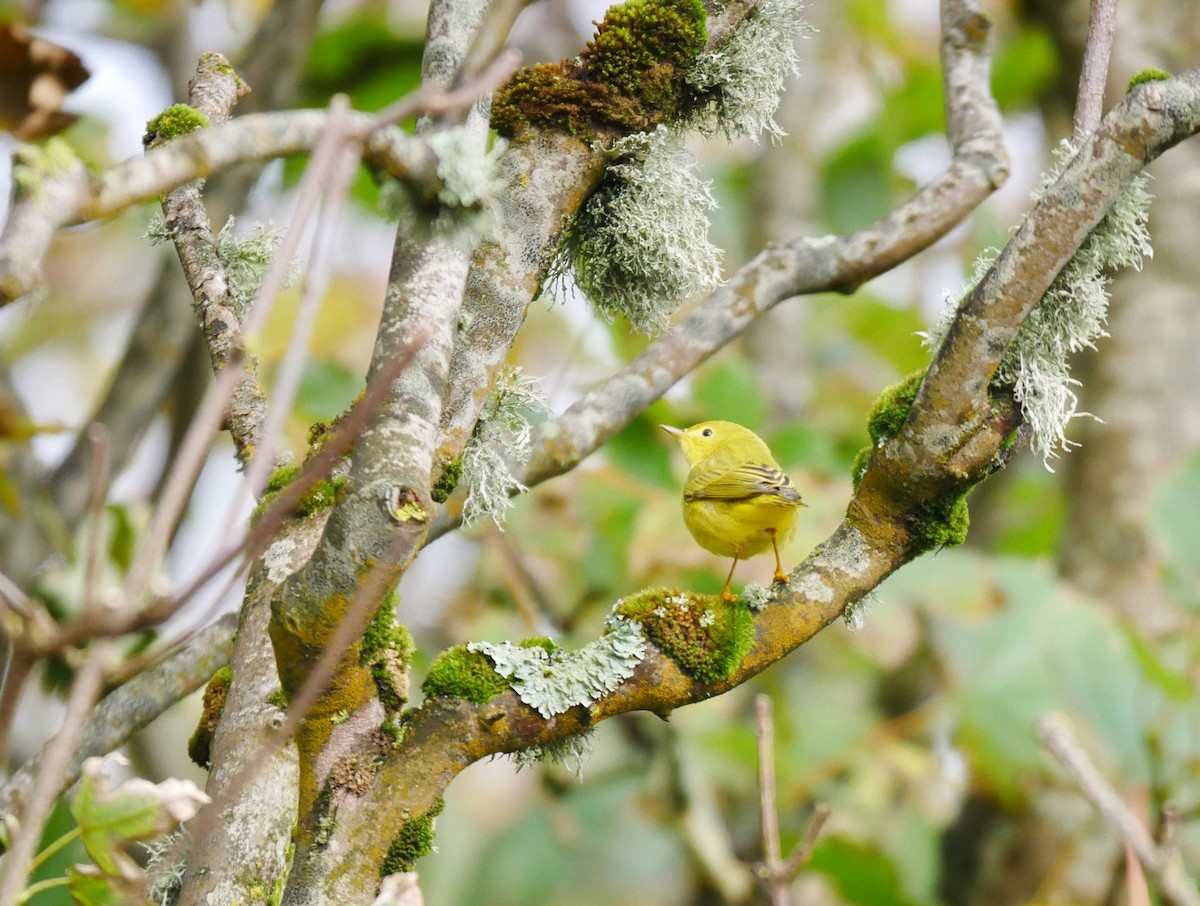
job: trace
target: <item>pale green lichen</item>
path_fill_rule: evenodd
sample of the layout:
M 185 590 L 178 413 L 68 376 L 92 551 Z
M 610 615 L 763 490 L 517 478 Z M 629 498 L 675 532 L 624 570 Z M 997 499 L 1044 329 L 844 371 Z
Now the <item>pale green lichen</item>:
M 541 763 L 561 765 L 572 771 L 578 779 L 582 779 L 583 762 L 592 754 L 592 738 L 593 732 L 590 728 L 584 731 L 510 753 L 509 757 L 518 770 Z
M 799 74 L 798 39 L 808 36 L 814 30 L 799 18 L 803 4 L 795 0 L 762 0 L 720 48 L 701 53 L 688 73 L 687 82 L 705 100 L 691 116 L 691 124 L 704 133 L 722 133 L 730 140 L 742 136 L 755 138 L 764 131 L 775 141 L 786 135 L 773 118 L 786 82 Z
M 1011 387 L 1031 432 L 1031 450 L 1042 457 L 1047 469 L 1052 459 L 1078 444 L 1066 437 L 1066 426 L 1077 413 L 1078 398 L 1073 388 L 1080 384 L 1070 375 L 1069 355 L 1094 345 L 1104 334 L 1111 271 L 1124 267 L 1140 268 L 1144 259 L 1153 256 L 1147 224 L 1151 196 L 1146 189 L 1148 174 L 1137 175 L 1068 263 L 1024 322 L 1007 350 L 994 377 L 995 385 Z M 1055 152 L 1057 162 L 1043 177 L 1040 187 L 1032 195 L 1039 200 L 1059 177 L 1075 153 L 1075 148 L 1065 140 Z M 926 346 L 937 347 L 946 334 L 954 313 L 951 307 L 940 323 L 925 335 Z M 970 286 L 977 285 L 999 254 L 992 248 L 979 257 Z
M 71 145 L 59 136 L 54 136 L 47 140 L 44 145 L 25 144 L 20 146 L 13 152 L 12 177 L 18 198 L 34 197 L 40 192 L 43 182 L 47 179 L 66 172 L 72 167 L 79 165 L 79 159 Z
M 255 296 L 282 241 L 282 231 L 268 225 L 256 225 L 250 233 L 235 237 L 235 218 L 230 217 L 216 236 L 216 254 L 226 272 L 230 302 L 236 312 L 243 314 Z M 286 282 L 290 284 L 296 275 L 293 267 Z
M 681 133 L 661 125 L 654 132 L 631 135 L 614 142 L 609 150 L 614 158 L 600 187 L 591 195 L 564 236 L 559 255 L 551 269 L 550 283 L 560 282 L 569 270 L 594 309 L 607 320 L 622 315 L 634 329 L 647 334 L 661 331 L 682 301 L 715 288 L 720 278 L 720 250 L 709 242 L 707 212 L 717 206 L 708 184 L 697 175 L 695 159 L 684 146 Z
M 646 640 L 636 622 L 613 617 L 610 622 L 610 631 L 577 651 L 549 650 L 540 646 L 523 647 L 509 642 L 495 644 L 479 642 L 468 645 L 468 651 L 486 655 L 493 664 L 497 675 L 507 679 L 522 701 L 547 719 L 577 706 L 589 707 L 601 697 L 611 692 L 632 675 L 645 653 Z
M 433 235 L 452 237 L 471 244 L 490 235 L 496 224 L 491 200 L 505 187 L 498 164 L 508 143 L 500 139 L 484 152 L 476 147 L 477 140 L 469 129 L 459 126 L 429 135 L 425 140 L 438 159 L 437 172 L 442 184 L 435 196 L 418 197 L 407 184 L 387 176 L 380 185 L 379 204 L 386 216 L 399 222 L 405 230 L 422 237 Z
M 748 582 L 744 586 L 738 599 L 753 613 L 761 613 L 768 605 L 774 601 L 774 588 L 756 583 Z
M 850 632 L 859 632 L 865 627 L 866 617 L 870 610 L 872 602 L 870 596 L 866 596 L 848 604 L 843 611 L 843 619 Z
M 469 491 L 463 509 L 463 522 L 468 526 L 486 517 L 498 526 L 502 525 L 513 494 L 528 490 L 513 474 L 513 467 L 527 462 L 532 450 L 532 416 L 548 412 L 539 380 L 525 374 L 520 368 L 512 367 L 502 370 L 482 411 L 475 429 L 461 456 L 461 481 Z

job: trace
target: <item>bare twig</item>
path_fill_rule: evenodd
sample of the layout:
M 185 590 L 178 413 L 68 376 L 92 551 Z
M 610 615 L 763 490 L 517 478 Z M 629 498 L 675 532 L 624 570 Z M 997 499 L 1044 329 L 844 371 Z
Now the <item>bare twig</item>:
M 98 617 L 102 602 L 98 586 L 104 540 L 103 509 L 107 496 L 109 481 L 108 435 L 104 425 L 94 424 L 89 427 L 87 432 L 92 451 L 92 464 L 87 521 L 87 539 L 83 595 L 83 610 L 94 619 Z
M 774 750 L 774 730 L 771 698 L 765 694 L 755 696 L 755 721 L 759 766 L 760 817 L 765 860 L 758 866 L 757 875 L 764 885 L 773 906 L 787 906 L 791 903 L 790 886 L 797 872 L 811 855 L 814 844 L 829 815 L 829 807 L 823 804 L 817 806 L 807 832 L 786 860 L 782 857 L 779 833 Z
M 1200 906 L 1200 894 L 1195 881 L 1187 877 L 1176 859 L 1168 860 L 1145 827 L 1130 810 L 1120 795 L 1100 772 L 1076 740 L 1069 721 L 1061 714 L 1047 714 L 1037 721 L 1036 731 L 1045 746 L 1063 765 L 1112 829 L 1135 855 L 1146 872 L 1157 881 L 1163 898 L 1173 906 Z
M 1086 42 L 1080 76 L 1078 94 L 1073 124 L 1073 138 L 1076 144 L 1097 128 L 1103 113 L 1104 97 L 1110 59 L 1115 33 L 1117 13 L 1117 0 L 1091 0 L 1089 14 Z

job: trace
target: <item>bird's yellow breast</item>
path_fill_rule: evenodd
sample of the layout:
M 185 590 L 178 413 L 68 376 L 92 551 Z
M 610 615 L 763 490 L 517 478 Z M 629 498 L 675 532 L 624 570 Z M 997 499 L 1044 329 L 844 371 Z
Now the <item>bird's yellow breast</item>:
M 786 502 L 773 503 L 768 497 L 760 496 L 748 500 L 722 501 L 703 500 L 684 503 L 683 512 L 685 523 L 696 541 L 707 550 L 720 556 L 746 558 L 767 550 L 771 545 L 770 531 L 774 530 L 777 540 L 781 543 L 789 539 L 795 529 L 799 508 L 794 504 Z

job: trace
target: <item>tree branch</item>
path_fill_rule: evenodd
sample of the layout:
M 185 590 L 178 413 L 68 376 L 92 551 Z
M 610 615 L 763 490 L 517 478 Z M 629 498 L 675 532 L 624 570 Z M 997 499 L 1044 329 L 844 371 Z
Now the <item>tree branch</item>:
M 1145 827 L 1130 810 L 1122 798 L 1096 767 L 1075 739 L 1069 723 L 1063 715 L 1047 714 L 1037 721 L 1036 731 L 1043 744 L 1062 764 L 1076 781 L 1083 792 L 1101 814 L 1110 827 L 1133 852 L 1141 865 L 1157 882 L 1163 897 L 1172 906 L 1200 906 L 1200 895 L 1195 881 L 1185 875 L 1177 859 L 1169 859 L 1164 851 L 1160 849 Z
M 760 253 L 667 333 L 655 340 L 640 355 L 570 406 L 559 418 L 536 428 L 531 459 L 516 475 L 528 487 L 567 472 L 623 428 L 682 377 L 741 334 L 757 316 L 792 296 L 828 291 L 848 292 L 934 243 L 965 218 L 1007 178 L 1008 162 L 1001 140 L 1000 113 L 990 95 L 988 34 L 990 25 L 974 0 L 947 0 L 943 5 L 943 37 L 948 135 L 954 154 L 944 173 L 887 216 L 863 230 L 841 237 L 799 238 Z M 430 533 L 431 540 L 459 523 L 465 492 L 459 489 L 448 501 Z M 473 369 L 462 393 L 484 394 L 486 368 Z

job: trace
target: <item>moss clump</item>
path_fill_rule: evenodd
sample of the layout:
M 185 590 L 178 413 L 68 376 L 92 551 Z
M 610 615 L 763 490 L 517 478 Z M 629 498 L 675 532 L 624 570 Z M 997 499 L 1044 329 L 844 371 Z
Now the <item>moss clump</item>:
M 878 443 L 883 439 L 896 436 L 906 421 L 925 374 L 924 370 L 915 372 L 896 384 L 884 389 L 875 402 L 868 419 L 868 431 L 873 442 Z
M 685 673 L 704 683 L 715 683 L 727 679 L 753 645 L 754 639 L 753 614 L 742 601 L 727 602 L 716 596 L 704 596 L 663 588 L 654 588 L 626 598 L 617 605 L 615 613 L 640 624 L 644 633 L 659 649 L 672 658 Z
M 679 117 L 686 107 L 685 76 L 707 40 L 706 13 L 700 0 L 632 0 L 609 9 L 595 36 L 577 60 L 543 64 L 518 71 L 508 83 L 498 91 L 493 102 L 492 125 L 501 135 L 512 138 L 523 124 L 559 129 L 588 141 L 649 130 L 659 124 Z
M 202 713 L 196 729 L 189 740 L 188 747 L 188 755 L 195 764 L 206 769 L 211 766 L 211 745 L 216 726 L 221 716 L 232 680 L 232 671 L 228 666 L 218 671 L 207 684 L 203 696 Z
M 210 125 L 208 117 L 197 109 L 187 104 L 175 104 L 148 121 L 143 139 L 143 146 L 149 148 Z
M 969 512 L 966 498 L 967 490 L 956 494 L 951 494 L 922 504 L 917 516 L 910 524 L 910 545 L 914 554 L 961 544 L 966 539 L 969 526 Z
M 275 707 L 286 710 L 288 706 L 288 702 L 287 697 L 282 688 L 277 688 L 267 696 L 267 703 Z
M 310 488 L 296 503 L 293 514 L 304 518 L 308 518 L 334 505 L 345 482 L 344 475 L 331 479 L 320 479 L 315 481 Z M 253 517 L 257 518 L 269 508 L 281 491 L 296 479 L 300 475 L 301 468 L 290 466 L 276 469 L 272 474 L 266 486 L 262 497 L 254 512 Z
M 394 593 L 386 597 L 365 630 L 360 651 L 360 664 L 371 672 L 381 702 L 389 714 L 399 711 L 408 699 L 409 687 L 409 669 L 415 645 L 409 629 L 395 621 L 395 612 L 398 599 Z
M 856 453 L 851 466 L 852 489 L 855 494 L 858 492 L 863 474 L 864 474 L 868 465 L 873 448 L 870 444 L 862 448 Z
M 1142 70 L 1134 74 L 1130 79 L 1127 85 L 1127 93 L 1139 85 L 1147 82 L 1167 80 L 1174 77 L 1168 72 L 1155 67 L 1151 67 Z
M 496 673 L 489 658 L 483 653 L 469 651 L 466 645 L 458 645 L 445 650 L 434 660 L 422 685 L 426 697 L 442 696 L 466 699 L 474 704 L 484 704 L 504 692 L 509 686 L 508 681 Z
M 431 497 L 436 503 L 444 503 L 453 492 L 460 482 L 463 470 L 461 457 L 446 466 L 441 475 L 432 488 Z
M 389 847 L 388 852 L 381 867 L 381 876 L 413 870 L 416 860 L 432 851 L 435 834 L 435 819 L 444 810 L 444 800 L 439 796 L 432 807 L 423 815 L 405 822 Z

